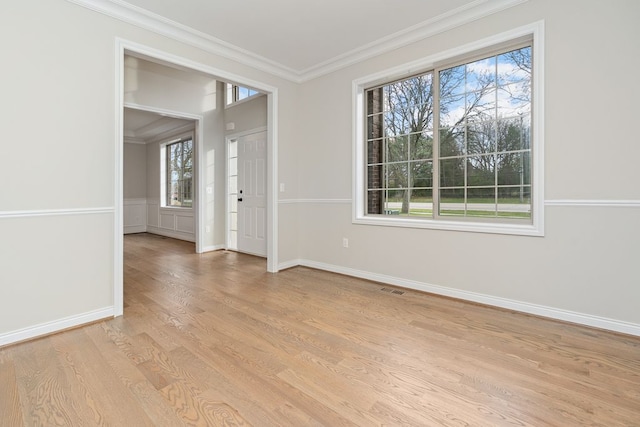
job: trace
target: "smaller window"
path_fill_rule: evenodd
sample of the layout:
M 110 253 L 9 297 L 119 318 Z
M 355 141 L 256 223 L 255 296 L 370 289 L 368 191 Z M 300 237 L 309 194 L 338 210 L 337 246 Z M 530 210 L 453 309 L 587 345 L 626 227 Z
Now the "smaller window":
M 193 139 L 189 138 L 168 144 L 164 147 L 165 151 L 165 186 L 166 190 L 165 197 L 165 206 L 170 207 L 184 207 L 191 208 L 193 205 Z
M 226 105 L 228 105 L 247 99 L 260 93 L 256 90 L 246 87 L 230 84 L 232 83 L 227 83 L 226 88 Z

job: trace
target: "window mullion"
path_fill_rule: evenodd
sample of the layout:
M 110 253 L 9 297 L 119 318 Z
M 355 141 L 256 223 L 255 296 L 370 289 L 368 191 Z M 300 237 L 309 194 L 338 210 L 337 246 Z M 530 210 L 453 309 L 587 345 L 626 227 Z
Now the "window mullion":
M 171 145 L 166 146 L 166 180 L 165 178 L 166 186 L 166 206 L 171 206 L 171 190 L 172 186 L 171 177 L 172 174 L 171 161 L 172 154 Z
M 440 203 L 439 191 L 440 187 L 440 112 L 440 81 L 439 72 L 437 69 L 433 71 L 432 85 L 433 95 L 432 106 L 433 104 L 433 128 L 432 167 L 432 216 L 435 220 L 439 217 L 440 211 L 439 207 Z

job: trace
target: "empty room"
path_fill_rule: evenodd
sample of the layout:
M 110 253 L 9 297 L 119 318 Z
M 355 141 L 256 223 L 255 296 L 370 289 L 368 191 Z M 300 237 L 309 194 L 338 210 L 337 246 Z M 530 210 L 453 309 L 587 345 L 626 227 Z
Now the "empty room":
M 640 3 L 634 0 L 360 0 L 300 1 L 6 0 L 0 7 L 3 161 L 0 212 L 0 426 L 44 425 L 465 426 L 639 426 L 640 418 L 640 183 L 637 169 L 640 147 L 632 127 L 639 115 Z

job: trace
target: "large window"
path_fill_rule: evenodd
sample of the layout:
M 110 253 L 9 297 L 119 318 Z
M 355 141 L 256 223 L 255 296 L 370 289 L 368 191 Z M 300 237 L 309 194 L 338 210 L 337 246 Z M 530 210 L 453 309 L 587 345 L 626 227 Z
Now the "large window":
M 357 157 L 364 167 L 356 192 L 360 198 L 356 219 L 413 225 L 445 223 L 478 224 L 492 232 L 499 226 L 532 228 L 537 208 L 533 200 L 536 188 L 534 161 L 542 161 L 535 157 L 533 123 L 534 116 L 533 40 L 520 38 L 518 42 L 456 55 L 457 59 L 437 61 L 437 65 L 409 77 L 362 87 L 360 114 L 364 115 L 362 141 Z
M 193 142 L 192 137 L 168 144 L 165 147 L 165 159 L 166 163 L 165 168 L 166 173 L 165 175 L 166 201 L 165 206 L 184 207 L 192 208 L 193 204 Z

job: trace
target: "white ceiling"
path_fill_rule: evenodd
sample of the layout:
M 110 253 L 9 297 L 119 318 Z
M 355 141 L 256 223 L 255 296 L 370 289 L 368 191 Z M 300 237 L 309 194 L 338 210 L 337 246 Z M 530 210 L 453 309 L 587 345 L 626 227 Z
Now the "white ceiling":
M 94 10 L 231 58 L 294 81 L 304 81 L 356 62 L 447 30 L 528 0 L 323 0 L 319 1 L 295 0 L 67 0 Z
M 302 71 L 425 21 L 444 15 L 473 2 L 473 0 L 327 0 L 315 1 L 293 0 L 235 0 L 231 1 L 191 0 L 184 1 L 166 0 L 127 0 L 132 4 L 271 60 L 291 69 Z
M 125 142 L 142 144 L 154 141 L 160 136 L 179 132 L 194 128 L 194 121 L 164 116 L 154 112 L 150 112 L 131 108 L 124 108 L 124 124 L 123 128 Z

